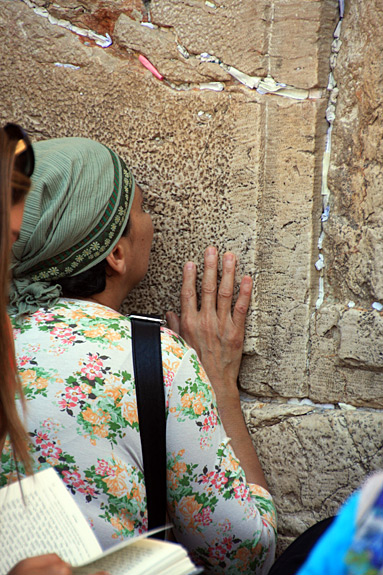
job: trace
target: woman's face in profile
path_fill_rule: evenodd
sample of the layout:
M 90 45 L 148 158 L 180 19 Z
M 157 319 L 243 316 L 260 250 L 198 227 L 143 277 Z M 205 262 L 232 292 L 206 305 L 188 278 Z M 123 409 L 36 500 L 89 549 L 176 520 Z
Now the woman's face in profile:
M 129 274 L 129 278 L 133 286 L 138 284 L 143 278 L 147 272 L 153 236 L 153 224 L 150 214 L 143 211 L 142 206 L 143 198 L 142 191 L 136 183 L 135 189 L 135 193 L 130 214 L 130 226 L 127 238 L 129 253 L 132 263 Z
M 10 218 L 10 223 L 11 245 L 18 239 L 21 227 L 23 216 L 25 200 L 23 200 L 14 205 L 11 207 Z

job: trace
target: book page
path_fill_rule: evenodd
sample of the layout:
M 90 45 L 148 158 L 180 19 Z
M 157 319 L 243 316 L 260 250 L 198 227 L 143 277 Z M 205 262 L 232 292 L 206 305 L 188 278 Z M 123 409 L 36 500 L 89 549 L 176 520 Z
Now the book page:
M 103 552 L 95 536 L 78 507 L 54 469 L 50 468 L 22 480 L 11 485 L 4 487 L 0 490 L 0 575 L 5 575 L 16 563 L 24 558 L 53 552 L 57 553 L 62 559 L 72 564 L 79 564 L 87 561 Z
M 126 539 L 102 552 L 98 554 L 93 556 L 90 560 L 84 561 L 80 561 L 72 564 L 72 566 L 77 567 L 84 567 L 87 565 L 116 552 L 142 539 L 144 539 L 161 532 L 167 530 L 171 528 L 171 525 L 166 525 L 163 527 L 158 527 L 145 532 L 139 535 Z
M 189 558 L 186 551 L 181 545 L 174 543 L 152 539 L 134 539 L 126 546 L 83 567 L 78 567 L 73 570 L 74 575 L 89 575 L 98 571 L 107 571 L 112 575 L 147 575 L 156 574 L 186 575 L 202 572 L 196 568 Z

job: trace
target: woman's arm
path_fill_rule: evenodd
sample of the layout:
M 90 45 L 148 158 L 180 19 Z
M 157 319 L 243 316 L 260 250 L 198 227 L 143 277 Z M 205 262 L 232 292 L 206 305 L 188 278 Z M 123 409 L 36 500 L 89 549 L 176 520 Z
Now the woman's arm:
M 222 424 L 213 387 L 194 350 L 187 347 L 183 339 L 169 330 L 162 330 L 162 356 L 165 368 L 164 372 L 167 394 L 167 492 L 169 516 L 177 541 L 184 544 L 199 565 L 203 565 L 206 573 L 236 573 L 266 575 L 274 559 L 276 519 L 274 506 L 270 494 L 260 486 L 249 483 Z
M 181 293 L 181 317 L 169 311 L 167 318 L 170 328 L 179 333 L 196 351 L 215 391 L 219 413 L 226 432 L 231 439 L 231 445 L 245 473 L 248 482 L 257 484 L 267 489 L 266 481 L 242 415 L 237 381 L 242 355 L 244 336 L 245 321 L 250 302 L 252 287 L 252 279 L 246 275 L 242 280 L 239 294 L 232 313 L 232 306 L 236 259 L 230 252 L 224 254 L 222 279 L 217 291 L 217 279 L 218 257 L 216 248 L 210 247 L 205 250 L 204 272 L 202 281 L 201 308 L 197 310 L 196 275 L 196 266 L 192 261 L 184 265 L 183 282 Z

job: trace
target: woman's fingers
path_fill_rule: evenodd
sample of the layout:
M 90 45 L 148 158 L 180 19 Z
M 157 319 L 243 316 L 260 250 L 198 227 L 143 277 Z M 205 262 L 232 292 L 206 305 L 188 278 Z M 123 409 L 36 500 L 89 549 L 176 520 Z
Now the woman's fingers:
M 217 306 L 217 313 L 219 321 L 224 322 L 228 317 L 231 318 L 231 310 L 233 295 L 235 272 L 236 259 L 233 253 L 228 252 L 223 255 L 222 274 L 222 278 L 218 289 Z
M 180 334 L 180 319 L 175 312 L 166 312 L 166 320 L 169 328 L 173 331 L 178 334 Z
M 181 335 L 197 352 L 210 378 L 223 380 L 227 375 L 230 380 L 236 381 L 242 356 L 245 322 L 251 298 L 252 286 L 252 280 L 248 275 L 241 280 L 239 295 L 232 310 L 235 277 L 236 257 L 232 252 L 226 252 L 223 257 L 222 268 L 222 277 L 218 290 L 217 285 L 218 253 L 215 247 L 210 246 L 205 250 L 204 259 L 204 268 L 201 291 L 201 308 L 197 310 L 197 297 L 196 284 L 197 270 L 193 261 L 185 264 L 183 272 L 183 282 L 181 292 L 181 313 L 179 318 L 174 312 L 167 312 L 167 320 L 170 328 Z
M 197 310 L 196 278 L 196 267 L 194 262 L 187 262 L 183 269 L 183 281 L 181 291 L 181 316 L 190 313 L 195 313 Z
M 251 276 L 243 276 L 240 286 L 240 291 L 236 302 L 234 307 L 232 319 L 235 326 L 241 330 L 244 330 L 247 313 L 250 305 L 253 283 Z
M 201 289 L 201 311 L 205 313 L 216 313 L 217 297 L 217 280 L 218 254 L 216 248 L 211 246 L 205 250 L 204 263 L 204 270 Z

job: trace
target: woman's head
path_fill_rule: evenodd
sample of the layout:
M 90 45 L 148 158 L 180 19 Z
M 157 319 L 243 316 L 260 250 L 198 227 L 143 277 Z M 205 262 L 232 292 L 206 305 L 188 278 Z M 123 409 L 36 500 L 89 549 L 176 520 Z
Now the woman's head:
M 20 385 L 15 373 L 15 366 L 13 360 L 13 341 L 8 318 L 6 312 L 6 306 L 8 294 L 9 260 L 9 253 L 12 241 L 17 237 L 20 229 L 25 196 L 30 186 L 30 177 L 33 171 L 34 159 L 33 151 L 26 133 L 18 125 L 9 124 L 0 130 L 0 371 L 2 375 L 0 386 L 0 447 L 5 436 L 9 435 L 11 443 L 16 460 L 21 461 L 26 469 L 30 471 L 30 461 L 27 449 L 27 436 L 17 411 L 15 401 L 15 392 L 21 393 Z
M 112 151 L 100 143 L 84 138 L 65 138 L 44 141 L 34 144 L 36 160 L 32 191 L 27 200 L 20 237 L 13 247 L 13 279 L 10 298 L 12 310 L 19 314 L 33 311 L 44 305 L 52 305 L 63 291 L 58 284 L 64 278 L 75 277 L 93 268 L 110 255 L 126 230 L 135 190 L 134 178 L 122 160 Z
M 22 128 L 16 124 L 9 123 L 3 128 L 6 134 L 9 142 L 15 145 L 13 157 L 13 168 L 11 174 L 11 199 L 12 207 L 18 205 L 25 200 L 26 195 L 30 189 L 31 185 L 30 177 L 33 175 L 35 161 L 33 149 L 28 136 Z
M 34 155 L 32 147 L 26 132 L 19 126 L 15 124 L 8 124 L 0 130 L 0 186 L 1 192 L 0 207 L 1 237 L 1 261 L 7 265 L 9 250 L 9 242 L 13 243 L 17 237 L 20 228 L 25 198 L 31 186 L 30 176 L 32 175 L 34 166 Z
M 120 238 L 107 257 L 94 266 L 79 274 L 58 280 L 58 282 L 62 288 L 64 296 L 86 299 L 101 293 L 108 289 L 107 293 L 103 293 L 102 301 L 98 298 L 99 302 L 118 309 L 122 300 L 143 278 L 147 271 L 153 234 L 153 227 L 151 216 L 142 209 L 143 196 L 140 187 L 135 183 L 135 191 L 128 222 Z

